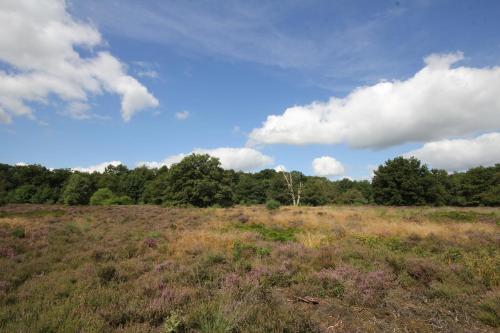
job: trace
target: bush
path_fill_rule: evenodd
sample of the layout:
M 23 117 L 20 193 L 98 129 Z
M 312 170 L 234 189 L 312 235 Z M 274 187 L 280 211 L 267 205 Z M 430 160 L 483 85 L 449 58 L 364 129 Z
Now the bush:
M 271 199 L 266 202 L 266 208 L 271 211 L 276 210 L 278 210 L 280 207 L 280 203 L 277 201 L 273 199 Z
M 94 193 L 90 199 L 90 204 L 93 205 L 109 205 L 114 196 L 113 192 L 108 188 L 100 188 Z
M 108 188 L 101 188 L 95 192 L 92 196 L 90 200 L 90 205 L 129 205 L 134 203 L 132 199 L 128 196 L 122 196 L 118 197 Z
M 118 277 L 118 273 L 115 267 L 114 267 L 110 265 L 100 268 L 97 273 L 97 274 L 101 283 L 106 284 L 111 281 L 117 278 Z
M 25 229 L 21 227 L 17 227 L 12 231 L 12 235 L 17 238 L 25 238 L 26 234 L 25 233 Z
M 368 202 L 361 192 L 362 191 L 360 191 L 356 189 L 349 189 L 341 195 L 340 200 L 341 203 L 345 204 L 356 205 L 360 205 L 367 204 Z
M 124 195 L 125 196 L 115 197 L 113 200 L 111 204 L 122 205 L 130 205 L 134 204 L 133 200 L 128 196 Z

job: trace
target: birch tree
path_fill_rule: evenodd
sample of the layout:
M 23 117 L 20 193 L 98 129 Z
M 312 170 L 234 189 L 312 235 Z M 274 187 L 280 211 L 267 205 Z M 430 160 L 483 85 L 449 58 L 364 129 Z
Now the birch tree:
M 301 193 L 303 188 L 303 184 L 301 180 L 299 178 L 298 186 L 294 186 L 294 178 L 292 172 L 288 172 L 282 171 L 282 173 L 285 179 L 289 193 L 290 193 L 292 200 L 293 206 L 298 206 L 300 205 Z

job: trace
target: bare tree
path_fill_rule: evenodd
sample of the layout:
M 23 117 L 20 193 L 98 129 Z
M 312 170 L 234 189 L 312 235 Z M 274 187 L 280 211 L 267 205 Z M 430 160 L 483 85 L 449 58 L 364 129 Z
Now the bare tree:
M 297 190 L 295 190 L 293 182 L 293 173 L 289 172 L 282 171 L 284 177 L 290 194 L 292 198 L 292 200 L 293 206 L 297 206 L 300 205 L 301 192 L 302 192 L 303 185 L 302 181 L 299 181 L 299 184 Z

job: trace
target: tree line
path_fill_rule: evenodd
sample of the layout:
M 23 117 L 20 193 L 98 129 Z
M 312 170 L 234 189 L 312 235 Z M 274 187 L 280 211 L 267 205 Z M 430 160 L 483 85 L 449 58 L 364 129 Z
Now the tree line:
M 138 167 L 131 170 L 123 165 L 109 165 L 104 172 L 85 173 L 66 169 L 50 170 L 40 165 L 13 166 L 0 163 L 0 204 L 13 203 L 61 203 L 72 205 L 152 204 L 170 206 L 190 206 L 201 207 L 263 204 L 271 200 L 284 205 L 291 205 L 295 200 L 286 179 L 292 179 L 295 184 L 300 184 L 300 204 L 315 206 L 333 204 L 425 205 L 480 206 L 500 206 L 500 164 L 490 167 L 477 167 L 467 171 L 450 174 L 443 170 L 431 169 L 417 159 L 399 157 L 387 161 L 375 170 L 372 181 L 343 179 L 333 181 L 323 177 L 307 176 L 297 171 L 284 174 L 269 168 L 253 174 L 223 169 L 218 159 L 208 155 L 192 154 L 169 168 L 165 166 L 157 169 Z

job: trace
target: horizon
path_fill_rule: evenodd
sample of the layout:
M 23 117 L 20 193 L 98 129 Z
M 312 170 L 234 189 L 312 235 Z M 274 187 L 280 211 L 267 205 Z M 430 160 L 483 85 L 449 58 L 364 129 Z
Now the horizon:
M 120 163 L 132 169 L 142 164 L 152 168 L 172 164 L 192 153 L 204 153 L 219 158 L 224 168 L 252 172 L 267 169 L 297 170 L 307 175 L 339 179 L 369 179 L 377 166 L 398 156 L 414 156 L 431 167 L 453 172 L 480 166 L 491 166 L 500 161 L 500 37 L 500 2 L 413 1 L 297 2 L 287 4 L 250 2 L 150 2 L 146 3 L 99 1 L 4 1 L 0 6 L 0 17 L 6 24 L 0 35 L 0 141 L 0 162 L 12 165 L 22 163 L 43 165 L 48 168 L 97 169 L 104 165 Z

